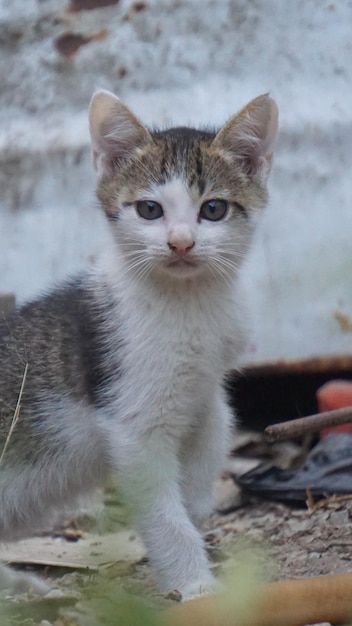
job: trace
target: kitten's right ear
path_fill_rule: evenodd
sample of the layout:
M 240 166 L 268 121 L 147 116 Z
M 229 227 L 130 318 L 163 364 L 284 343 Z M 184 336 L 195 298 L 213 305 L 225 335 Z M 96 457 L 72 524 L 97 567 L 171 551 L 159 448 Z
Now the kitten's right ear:
M 102 90 L 93 94 L 89 109 L 89 124 L 92 148 L 93 165 L 98 177 L 111 176 L 118 163 L 129 158 L 136 149 L 141 147 L 152 140 L 149 132 L 127 107 L 115 95 L 108 91 Z

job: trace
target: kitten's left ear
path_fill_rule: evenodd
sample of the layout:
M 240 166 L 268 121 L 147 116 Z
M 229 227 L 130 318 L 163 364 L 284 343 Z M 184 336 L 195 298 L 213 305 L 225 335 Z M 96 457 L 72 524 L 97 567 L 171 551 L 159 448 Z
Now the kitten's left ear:
M 94 94 L 91 101 L 89 111 L 89 125 L 92 145 L 93 165 L 98 177 L 112 175 L 116 166 L 131 156 L 135 150 L 152 140 L 149 132 L 121 100 L 109 91 L 101 90 Z
M 275 101 L 266 94 L 254 99 L 228 121 L 215 137 L 213 145 L 230 153 L 237 160 L 245 173 L 252 177 L 259 177 L 264 183 L 270 172 L 278 125 L 278 109 Z

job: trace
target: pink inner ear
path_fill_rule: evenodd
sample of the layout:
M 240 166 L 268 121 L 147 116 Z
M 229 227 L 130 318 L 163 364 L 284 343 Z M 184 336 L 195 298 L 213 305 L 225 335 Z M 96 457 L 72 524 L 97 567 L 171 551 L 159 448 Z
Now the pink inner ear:
M 236 153 L 243 164 L 245 173 L 252 176 L 259 174 L 264 178 L 268 176 L 271 167 L 273 155 L 273 149 L 276 137 L 276 132 L 270 127 L 270 123 L 266 123 L 261 120 L 248 120 L 245 126 L 233 129 L 232 148 Z
M 246 174 L 250 176 L 258 175 L 265 181 L 270 171 L 277 130 L 277 124 L 278 114 L 276 105 L 272 99 L 265 95 L 257 98 L 251 102 L 229 121 L 219 132 L 214 142 L 232 154 L 240 164 Z
M 249 137 L 247 146 L 241 146 L 238 152 L 238 156 L 241 161 L 244 171 L 247 175 L 252 176 L 258 174 L 265 178 L 267 177 L 270 171 L 273 156 L 272 152 L 268 153 L 265 148 L 264 142 L 256 137 Z
M 110 175 L 114 172 L 111 166 L 111 161 L 107 159 L 106 155 L 97 151 L 97 150 L 93 149 L 92 153 L 93 167 L 96 174 L 98 178 Z
M 92 159 L 94 171 L 95 171 L 97 175 L 99 171 L 99 165 L 98 161 L 99 157 L 99 153 L 94 149 L 92 149 Z
M 93 97 L 90 109 L 90 131 L 92 143 L 94 169 L 99 177 L 111 175 L 119 161 L 128 159 L 138 147 L 142 146 L 152 139 L 149 132 L 124 104 L 112 94 L 105 92 L 100 92 Z M 111 166 L 114 161 L 114 167 Z
M 105 130 L 103 128 L 100 135 L 93 140 L 93 164 L 98 176 L 107 175 L 111 175 L 118 164 L 119 161 L 125 161 L 134 153 L 136 149 L 147 143 L 148 137 L 147 135 L 148 131 L 141 126 L 137 128 L 133 123 L 127 128 L 123 122 L 120 127 L 116 122 L 112 128 L 112 125 Z M 114 161 L 114 167 L 111 166 Z

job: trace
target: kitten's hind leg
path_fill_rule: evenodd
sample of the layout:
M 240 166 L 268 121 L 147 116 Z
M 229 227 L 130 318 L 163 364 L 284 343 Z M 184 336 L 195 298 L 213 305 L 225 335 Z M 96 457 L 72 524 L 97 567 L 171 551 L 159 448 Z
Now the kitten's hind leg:
M 42 596 L 47 594 L 51 588 L 44 580 L 35 575 L 17 570 L 12 570 L 11 568 L 4 565 L 0 565 L 0 590 L 7 590 L 12 593 L 24 593 L 24 592 L 37 594 Z

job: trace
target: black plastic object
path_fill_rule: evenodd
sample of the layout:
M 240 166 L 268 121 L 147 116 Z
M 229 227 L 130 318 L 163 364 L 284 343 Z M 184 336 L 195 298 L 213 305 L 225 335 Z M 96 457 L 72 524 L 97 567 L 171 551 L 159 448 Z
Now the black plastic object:
M 309 454 L 303 467 L 296 470 L 284 470 L 274 466 L 262 465 L 250 471 L 235 479 L 242 489 L 246 492 L 263 498 L 277 501 L 297 503 L 306 501 L 308 487 L 314 499 L 336 494 L 352 494 L 352 434 L 334 434 L 329 435 L 318 443 Z

